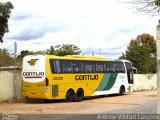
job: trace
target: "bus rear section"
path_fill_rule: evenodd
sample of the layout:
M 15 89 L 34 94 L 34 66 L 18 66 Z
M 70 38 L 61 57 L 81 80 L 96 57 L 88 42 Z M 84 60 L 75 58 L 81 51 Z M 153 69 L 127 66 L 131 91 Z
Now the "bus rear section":
M 49 98 L 48 91 L 48 79 L 45 78 L 45 68 L 46 56 L 44 55 L 30 55 L 23 58 L 22 75 L 23 82 L 22 85 L 22 94 L 24 98 L 34 98 L 47 99 Z

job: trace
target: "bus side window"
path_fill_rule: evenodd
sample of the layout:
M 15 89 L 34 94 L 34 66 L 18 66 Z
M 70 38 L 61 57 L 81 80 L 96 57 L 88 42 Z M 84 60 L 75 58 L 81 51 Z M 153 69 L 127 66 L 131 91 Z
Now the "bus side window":
M 114 62 L 110 61 L 107 61 L 106 64 L 106 72 L 112 73 L 116 71 L 115 69 L 115 65 Z
M 127 71 L 130 72 L 132 72 L 132 67 L 130 63 L 129 62 L 125 62 Z
M 72 66 L 72 62 L 68 60 L 63 60 L 62 63 L 62 67 L 63 73 L 69 73 L 73 72 Z
M 84 71 L 87 73 L 95 72 L 95 66 L 94 62 L 84 62 Z
M 53 73 L 60 73 L 61 71 L 60 65 L 60 61 L 59 60 L 55 60 L 51 59 L 50 61 L 51 71 Z
M 116 71 L 120 73 L 125 73 L 125 71 L 124 64 L 121 62 L 117 62 L 116 65 Z
M 96 62 L 96 72 L 100 72 L 100 73 L 104 72 L 104 62 Z
M 81 61 L 72 61 L 73 68 L 73 72 L 78 73 L 82 73 L 83 71 L 83 62 Z

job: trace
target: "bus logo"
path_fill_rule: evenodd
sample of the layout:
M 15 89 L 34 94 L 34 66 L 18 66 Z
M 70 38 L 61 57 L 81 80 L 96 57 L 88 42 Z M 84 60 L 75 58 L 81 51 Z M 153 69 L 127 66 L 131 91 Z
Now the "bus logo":
M 39 59 L 31 59 L 30 61 L 26 61 L 32 66 L 33 66 L 37 63 L 35 62 Z

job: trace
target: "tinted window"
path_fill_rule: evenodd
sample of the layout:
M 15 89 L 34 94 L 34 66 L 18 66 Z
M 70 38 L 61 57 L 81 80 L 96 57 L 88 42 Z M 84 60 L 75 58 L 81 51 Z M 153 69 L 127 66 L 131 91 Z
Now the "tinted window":
M 106 63 L 106 72 L 115 72 L 116 71 L 114 62 L 110 61 L 109 61 L 107 62 Z
M 106 65 L 102 62 L 96 62 L 96 72 L 104 72 L 104 65 Z
M 72 61 L 73 68 L 73 72 L 79 73 L 77 72 L 83 72 L 83 62 L 81 61 Z
M 126 67 L 127 71 L 130 71 L 128 72 L 132 71 L 132 67 L 130 63 L 129 62 L 125 62 Z
M 65 61 L 62 61 L 62 72 L 65 73 L 69 73 L 73 72 L 72 66 L 72 62 L 67 60 L 63 60 Z
M 95 66 L 94 62 L 92 62 L 86 61 L 88 62 L 84 62 L 84 71 L 87 73 L 95 72 Z
M 125 71 L 124 64 L 121 62 L 117 62 L 115 63 L 116 65 L 116 71 L 121 73 L 125 73 Z
M 60 73 L 61 72 L 60 61 L 58 60 L 50 60 L 50 65 L 52 74 L 53 73 Z
M 68 60 L 52 60 L 54 59 L 50 60 L 51 72 L 54 73 L 85 73 L 83 72 L 88 73 L 92 73 L 96 72 L 100 73 L 107 72 L 119 72 L 124 73 L 125 71 L 124 64 L 121 62 L 115 62 L 111 61 L 105 62 L 101 62 L 85 61 Z M 132 68 L 130 63 L 126 62 L 126 67 L 128 71 L 132 71 Z

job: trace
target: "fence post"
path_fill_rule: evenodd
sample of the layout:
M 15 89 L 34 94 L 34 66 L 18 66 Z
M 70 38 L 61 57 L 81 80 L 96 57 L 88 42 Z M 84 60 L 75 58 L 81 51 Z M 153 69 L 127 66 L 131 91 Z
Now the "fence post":
M 156 37 L 157 43 L 156 41 L 157 49 L 157 114 L 160 114 L 160 19 L 156 28 Z
M 17 101 L 17 95 L 16 88 L 17 84 L 16 79 L 16 56 L 17 48 L 17 44 L 18 43 L 14 42 L 14 100 Z

